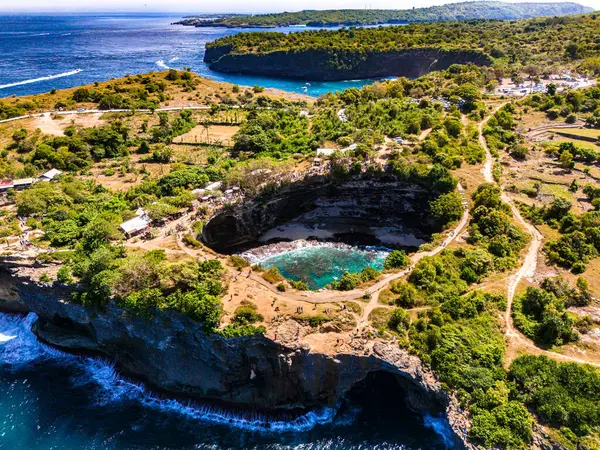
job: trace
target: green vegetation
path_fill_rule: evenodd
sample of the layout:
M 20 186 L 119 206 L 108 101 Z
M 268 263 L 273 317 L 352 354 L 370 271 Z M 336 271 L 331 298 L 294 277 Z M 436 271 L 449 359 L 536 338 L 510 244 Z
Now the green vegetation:
M 532 440 L 532 418 L 525 407 L 511 394 L 502 365 L 504 356 L 504 339 L 496 317 L 498 309 L 506 308 L 504 296 L 496 296 L 480 291 L 468 294 L 445 296 L 430 296 L 441 302 L 441 306 L 419 314 L 419 318 L 408 326 L 408 345 L 425 363 L 430 365 L 447 387 L 456 390 L 462 403 L 470 408 L 473 422 L 468 435 L 473 439 L 487 447 L 525 448 Z M 401 320 L 395 329 L 403 331 L 406 326 L 406 321 Z M 398 314 L 401 319 L 406 315 Z
M 523 231 L 511 223 L 511 216 L 508 206 L 502 202 L 500 188 L 493 184 L 481 184 L 473 195 L 474 205 L 471 223 L 469 229 L 469 242 L 485 246 L 487 250 L 492 256 L 491 261 L 497 269 L 505 269 L 516 265 L 519 253 L 526 243 L 526 236 Z M 479 260 L 463 268 L 463 277 L 468 280 L 476 281 L 487 270 L 484 255 L 480 254 Z
M 338 281 L 332 282 L 329 286 L 331 289 L 343 291 L 348 291 L 357 288 L 362 284 L 377 279 L 382 273 L 370 267 L 366 267 L 359 273 L 352 273 L 345 271 Z
M 543 72 L 557 62 L 567 65 L 578 65 L 587 70 L 596 70 L 597 48 L 596 36 L 598 15 L 593 13 L 579 16 L 539 18 L 514 21 L 502 21 L 478 20 L 457 22 L 413 23 L 403 27 L 355 28 L 330 31 L 307 31 L 300 33 L 241 33 L 220 39 L 207 45 L 209 56 L 214 52 L 216 58 L 225 54 L 255 54 L 262 55 L 273 52 L 322 52 L 327 58 L 328 64 L 332 69 L 349 71 L 368 54 L 424 48 L 448 52 L 459 50 L 469 53 L 483 61 L 487 56 L 505 74 L 519 73 L 526 67 L 537 67 Z
M 241 271 L 243 268 L 251 266 L 250 265 L 249 261 L 242 257 L 238 255 L 231 255 L 229 258 L 229 263 L 235 268 Z
M 569 269 L 574 273 L 581 273 L 585 271 L 587 263 L 593 258 L 597 257 L 600 251 L 600 211 L 596 210 L 579 215 L 574 214 L 570 212 L 572 205 L 568 200 L 558 198 L 548 206 L 539 208 L 521 205 L 527 218 L 538 224 L 545 223 L 558 229 L 561 234 L 560 238 L 546 242 L 544 249 L 549 260 L 556 264 Z M 593 185 L 584 186 L 584 192 L 597 207 L 599 203 L 596 199 L 600 197 L 600 191 Z
M 517 159 L 523 159 L 528 155 L 525 148 L 521 144 L 518 134 L 513 131 L 516 125 L 514 117 L 515 110 L 513 105 L 509 103 L 504 106 L 491 117 L 482 131 L 491 152 L 498 154 L 502 150 L 508 151 L 511 155 Z
M 387 256 L 384 262 L 384 268 L 387 270 L 402 268 L 406 268 L 410 263 L 410 259 L 405 251 L 394 250 Z
M 192 25 L 200 27 L 217 26 L 232 28 L 257 27 L 275 27 L 295 25 L 304 25 L 312 27 L 369 25 L 433 21 L 450 21 L 472 19 L 486 19 L 509 20 L 540 16 L 559 16 L 567 14 L 579 14 L 585 12 L 585 8 L 571 3 L 546 3 L 542 4 L 532 3 L 506 3 L 481 1 L 483 2 L 472 2 L 454 3 L 424 8 L 415 8 L 404 10 L 379 10 L 375 9 L 361 10 L 357 9 L 327 10 L 310 10 L 248 16 L 234 15 L 216 19 L 196 18 L 185 19 L 179 23 L 185 25 Z
M 279 269 L 275 268 L 277 267 L 272 267 L 264 272 L 262 276 L 268 282 L 273 284 L 277 284 L 281 283 L 284 279 L 284 278 L 280 273 Z
M 532 408 L 543 422 L 561 430 L 562 434 L 574 444 L 582 443 L 581 438 L 593 432 L 597 432 L 600 425 L 600 372 L 592 366 L 579 365 L 574 363 L 560 363 L 543 356 L 535 356 L 529 355 L 517 358 L 510 367 L 509 377 L 515 384 L 518 397 L 528 406 Z
M 440 221 L 445 228 L 450 223 L 454 222 L 460 219 L 463 213 L 462 198 L 458 192 L 449 192 L 451 193 L 443 194 L 436 199 L 430 202 L 431 211 L 434 217 Z
M 538 344 L 544 346 L 558 346 L 579 340 L 579 336 L 574 329 L 576 321 L 566 312 L 566 308 L 572 306 L 586 306 L 591 303 L 592 297 L 588 290 L 587 283 L 583 278 L 578 280 L 578 289 L 571 288 L 568 283 L 560 278 L 546 278 L 540 288 L 529 287 L 524 294 L 515 298 L 512 313 L 515 326 L 528 337 L 532 339 Z
M 249 325 L 253 324 L 257 322 L 262 322 L 265 318 L 260 314 L 258 313 L 256 305 L 252 303 L 247 301 L 243 301 L 239 307 L 235 310 L 234 315 L 231 321 L 232 324 L 240 326 Z
M 595 86 L 582 90 L 570 90 L 566 92 L 557 93 L 555 89 L 548 89 L 545 94 L 535 94 L 527 97 L 520 102 L 522 105 L 531 106 L 534 110 L 544 112 L 549 120 L 562 120 L 566 121 L 569 116 L 573 115 L 585 121 L 588 126 L 598 128 L 600 124 L 600 87 Z M 557 145 L 550 146 L 550 153 L 559 157 L 563 151 L 568 150 L 583 160 L 588 162 L 592 162 L 598 159 L 597 152 L 586 153 L 587 150 L 583 148 L 577 150 L 574 144 L 569 142 L 561 144 L 562 148 Z M 560 131 L 568 134 L 572 133 L 589 138 L 583 134 L 582 130 L 562 130 Z M 600 74 L 600 66 L 599 71 L 594 73 Z M 592 130 L 584 130 L 589 132 Z

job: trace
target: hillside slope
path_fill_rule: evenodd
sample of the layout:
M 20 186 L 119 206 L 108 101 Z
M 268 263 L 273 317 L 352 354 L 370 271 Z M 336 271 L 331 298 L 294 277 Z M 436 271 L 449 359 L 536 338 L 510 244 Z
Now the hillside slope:
M 176 23 L 183 25 L 201 27 L 226 27 L 230 28 L 296 26 L 302 25 L 316 27 L 391 24 L 418 22 L 449 21 L 473 19 L 513 20 L 543 16 L 560 16 L 590 12 L 592 9 L 573 2 L 547 3 L 511 3 L 483 1 L 481 2 L 471 2 L 453 3 L 444 5 L 403 10 L 355 10 L 351 9 L 318 11 L 314 10 L 247 16 L 224 17 L 215 19 L 209 19 L 201 17 L 191 17 Z

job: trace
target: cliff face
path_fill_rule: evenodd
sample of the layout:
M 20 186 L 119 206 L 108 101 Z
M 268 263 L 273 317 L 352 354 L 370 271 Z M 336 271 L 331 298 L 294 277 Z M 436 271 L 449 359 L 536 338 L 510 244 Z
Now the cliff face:
M 418 187 L 407 185 L 391 179 L 366 178 L 351 181 L 335 182 L 324 180 L 309 182 L 298 182 L 285 186 L 278 192 L 266 200 L 253 200 L 229 209 L 223 210 L 209 221 L 203 229 L 202 238 L 208 246 L 222 252 L 230 251 L 253 244 L 267 231 L 286 223 L 298 223 L 309 229 L 317 227 L 330 230 L 331 239 L 345 241 L 351 234 L 355 236 L 359 234 L 370 240 L 369 245 L 379 244 L 393 246 L 393 242 L 377 242 L 378 230 L 395 228 L 399 235 L 404 225 L 420 230 L 414 232 L 425 238 L 433 229 L 429 220 L 428 207 L 429 193 Z
M 103 355 L 115 361 L 122 373 L 145 380 L 150 386 L 173 394 L 220 402 L 225 404 L 269 410 L 304 410 L 319 406 L 333 406 L 357 382 L 362 380 L 372 371 L 383 370 L 396 374 L 402 382 L 411 405 L 419 410 L 440 411 L 445 407 L 446 397 L 436 380 L 426 373 L 418 359 L 392 345 L 377 343 L 371 356 L 359 356 L 351 354 L 326 355 L 312 352 L 292 339 L 288 342 L 275 342 L 263 336 L 229 339 L 205 334 L 197 323 L 177 313 L 166 311 L 159 312 L 153 317 L 134 316 L 112 304 L 104 312 L 68 302 L 69 289 L 57 287 L 42 287 L 17 277 L 10 279 L 12 288 L 17 290 L 19 302 L 30 311 L 36 313 L 39 318 L 34 327 L 35 332 L 42 341 L 70 351 L 80 351 Z M 292 321 L 288 324 L 291 328 L 300 326 Z M 288 334 L 293 337 L 297 333 L 292 329 Z
M 212 70 L 229 73 L 237 73 L 296 79 L 322 81 L 331 81 L 355 79 L 381 78 L 392 76 L 416 78 L 434 70 L 443 70 L 454 64 L 466 64 L 471 63 L 481 66 L 489 65 L 493 62 L 489 56 L 481 52 L 464 50 L 414 49 L 396 51 L 361 53 L 346 53 L 342 52 L 310 49 L 305 51 L 279 51 L 263 54 L 241 54 L 231 53 L 230 47 L 214 46 L 207 48 L 204 59 Z

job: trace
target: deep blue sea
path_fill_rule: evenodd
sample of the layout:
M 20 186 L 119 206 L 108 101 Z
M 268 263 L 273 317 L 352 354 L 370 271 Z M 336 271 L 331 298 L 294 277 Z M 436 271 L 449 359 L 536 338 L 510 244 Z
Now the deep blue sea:
M 306 80 L 286 80 L 252 76 L 223 74 L 211 71 L 203 61 L 205 44 L 216 39 L 242 31 L 261 31 L 254 29 L 234 30 L 219 28 L 198 28 L 173 25 L 181 16 L 125 14 L 121 15 L 35 16 L 0 16 L 0 97 L 48 92 L 51 88 L 62 89 L 123 76 L 167 69 L 189 67 L 201 76 L 246 86 L 259 85 L 300 93 L 306 85 Z M 364 86 L 371 80 L 341 82 L 311 82 L 306 93 L 315 96 L 331 91 Z M 278 28 L 270 31 L 294 32 L 308 29 L 303 27 Z

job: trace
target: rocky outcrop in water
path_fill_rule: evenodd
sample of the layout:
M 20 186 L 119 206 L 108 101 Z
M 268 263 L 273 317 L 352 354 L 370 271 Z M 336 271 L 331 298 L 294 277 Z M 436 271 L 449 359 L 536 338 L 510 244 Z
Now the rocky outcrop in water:
M 396 231 L 405 225 L 407 231 L 413 232 L 426 239 L 434 229 L 428 210 L 429 192 L 421 188 L 385 178 L 374 177 L 337 182 L 327 180 L 303 181 L 283 186 L 278 192 L 266 198 L 260 197 L 221 211 L 203 227 L 202 240 L 210 247 L 222 252 L 227 252 L 254 245 L 267 231 L 284 224 L 297 223 L 309 229 L 314 228 L 327 231 L 324 238 L 354 244 L 394 246 L 392 242 L 377 241 L 388 227 L 396 227 Z M 363 236 L 368 242 L 358 242 L 351 240 L 358 235 Z
M 204 61 L 208 63 L 211 70 L 223 72 L 317 81 L 333 81 L 359 79 L 380 78 L 394 76 L 416 78 L 432 71 L 443 70 L 454 64 L 475 64 L 479 66 L 491 65 L 492 59 L 484 53 L 472 50 L 413 49 L 360 53 L 347 53 L 331 50 L 309 49 L 302 51 L 277 51 L 266 53 L 234 53 L 229 45 L 207 47 L 205 54 Z

